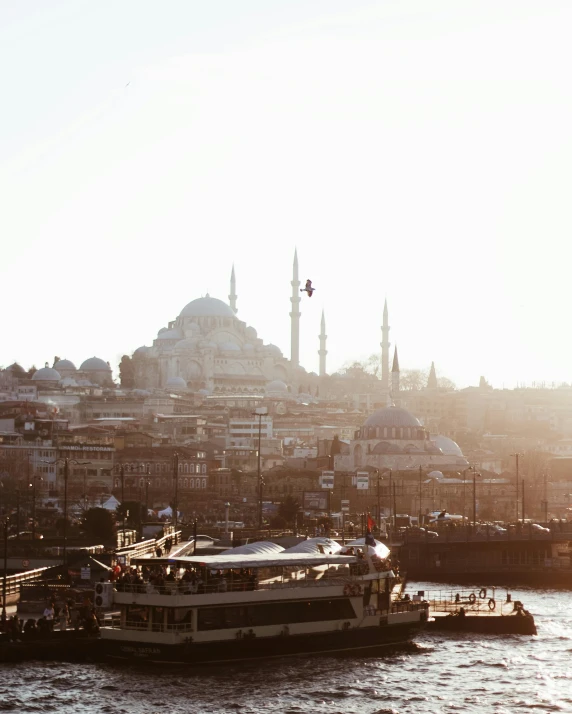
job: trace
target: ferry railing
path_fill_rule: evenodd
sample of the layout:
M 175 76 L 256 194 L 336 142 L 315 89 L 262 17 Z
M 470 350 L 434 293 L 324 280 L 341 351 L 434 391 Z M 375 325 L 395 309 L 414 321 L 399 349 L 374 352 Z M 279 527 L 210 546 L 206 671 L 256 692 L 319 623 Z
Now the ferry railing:
M 119 593 L 128 593 L 152 595 L 166 595 L 173 596 L 217 593 L 222 594 L 228 592 L 245 592 L 257 590 L 268 590 L 305 587 L 321 587 L 345 585 L 356 581 L 343 577 L 338 578 L 304 579 L 279 581 L 264 583 L 253 583 L 248 581 L 227 583 L 226 587 L 221 587 L 220 583 L 207 584 L 201 586 L 183 581 L 178 581 L 161 585 L 156 585 L 150 582 L 142 583 L 115 583 L 115 590 Z
M 425 592 L 424 598 L 429 603 L 431 612 L 453 614 L 458 613 L 462 607 L 466 614 L 493 615 L 507 615 L 513 612 L 515 604 L 510 597 L 500 598 L 497 594 L 495 588 L 483 588 L 477 591 L 457 590 Z
M 144 557 L 146 555 L 154 553 L 158 547 L 163 548 L 166 541 L 170 539 L 172 540 L 173 544 L 180 542 L 182 531 L 178 530 L 176 533 L 174 532 L 157 539 L 150 539 L 122 547 L 117 549 L 116 554 L 124 556 L 130 560 L 132 559 Z

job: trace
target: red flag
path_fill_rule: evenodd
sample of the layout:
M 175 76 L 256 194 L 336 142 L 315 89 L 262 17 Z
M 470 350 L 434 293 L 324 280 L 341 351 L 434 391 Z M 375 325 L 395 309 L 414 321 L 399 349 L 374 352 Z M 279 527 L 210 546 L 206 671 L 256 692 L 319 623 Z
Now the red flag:
M 374 520 L 371 517 L 369 513 L 367 516 L 367 530 L 371 531 L 375 528 L 376 524 Z

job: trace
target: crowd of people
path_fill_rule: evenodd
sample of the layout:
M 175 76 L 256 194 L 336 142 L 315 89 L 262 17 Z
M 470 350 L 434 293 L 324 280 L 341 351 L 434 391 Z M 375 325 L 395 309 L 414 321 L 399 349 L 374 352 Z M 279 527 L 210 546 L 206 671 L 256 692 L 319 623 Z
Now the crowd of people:
M 78 605 L 72 600 L 59 604 L 55 600 L 48 601 L 41 617 L 37 618 L 20 619 L 17 614 L 9 617 L 6 621 L 4 630 L 10 641 L 19 641 L 35 639 L 44 639 L 52 636 L 55 630 L 62 632 L 69 629 L 76 631 L 82 630 L 90 635 L 99 633 L 100 623 L 96 610 L 93 606 L 90 599 L 86 596 L 82 605 Z
M 164 565 L 125 568 L 120 574 L 112 574 L 112 578 L 118 591 L 132 591 L 144 593 L 154 592 L 161 592 L 187 594 L 203 594 L 209 592 L 220 592 L 254 590 L 257 586 L 257 577 L 254 571 L 246 569 L 224 570 L 213 571 L 203 567 L 180 569 Z

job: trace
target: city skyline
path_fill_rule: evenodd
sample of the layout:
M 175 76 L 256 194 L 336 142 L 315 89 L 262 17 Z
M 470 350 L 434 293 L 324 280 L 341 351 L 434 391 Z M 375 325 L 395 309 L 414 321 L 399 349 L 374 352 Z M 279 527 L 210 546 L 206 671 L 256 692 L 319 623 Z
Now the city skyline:
M 572 382 L 572 349 L 566 328 L 568 236 L 572 225 L 566 203 L 570 185 L 572 104 L 564 90 L 572 52 L 566 36 L 572 10 L 566 3 L 506 2 L 489 9 L 478 2 L 426 4 L 413 0 L 399 5 L 377 2 L 292 2 L 285 11 L 272 2 L 221 3 L 216 11 L 196 3 L 172 2 L 172 15 L 155 15 L 151 5 L 99 3 L 88 11 L 69 1 L 3 11 L 0 53 L 11 73 L 5 84 L 6 115 L 0 142 L 0 184 L 5 206 L 0 219 L 3 248 L 0 273 L 5 295 L 0 364 L 42 365 L 57 355 L 79 362 L 94 355 L 110 361 L 116 375 L 120 357 L 149 342 L 165 319 L 174 320 L 186 303 L 207 293 L 228 303 L 228 279 L 233 262 L 237 273 L 238 317 L 256 328 L 260 337 L 290 355 L 290 288 L 292 256 L 297 245 L 301 280 L 312 278 L 317 293 L 300 303 L 300 364 L 318 373 L 321 309 L 326 310 L 328 373 L 380 351 L 383 303 L 388 298 L 391 350 L 398 344 L 401 369 L 435 367 L 459 386 L 476 385 L 482 374 L 497 388 L 523 382 Z

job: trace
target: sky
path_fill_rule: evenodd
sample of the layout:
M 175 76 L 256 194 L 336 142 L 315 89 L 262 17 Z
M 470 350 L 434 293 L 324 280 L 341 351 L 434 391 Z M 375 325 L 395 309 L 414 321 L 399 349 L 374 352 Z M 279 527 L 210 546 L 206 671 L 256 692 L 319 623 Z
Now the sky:
M 317 372 L 321 310 L 325 309 L 329 372 L 379 351 L 384 298 L 388 300 L 392 347 L 398 345 L 401 368 L 435 368 L 461 387 L 477 383 L 481 374 L 497 387 L 536 382 L 572 382 L 572 339 L 568 324 L 572 223 L 572 95 L 570 88 L 572 5 L 568 0 L 212 0 L 97 0 L 1 0 L 0 5 L 0 65 L 2 96 L 0 119 L 0 364 L 42 365 L 57 355 L 79 363 L 95 354 L 112 364 L 153 338 L 191 300 L 207 293 L 227 301 L 231 265 L 236 269 L 239 317 L 290 356 L 290 304 L 293 252 L 297 246 L 301 281 L 311 277 L 317 292 L 301 301 L 301 364 Z

